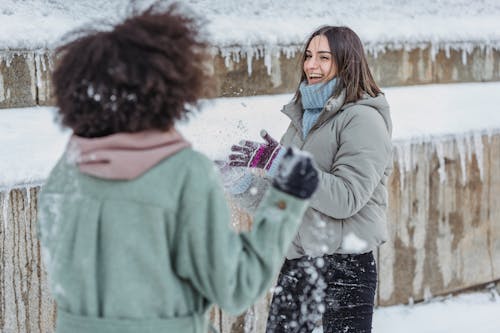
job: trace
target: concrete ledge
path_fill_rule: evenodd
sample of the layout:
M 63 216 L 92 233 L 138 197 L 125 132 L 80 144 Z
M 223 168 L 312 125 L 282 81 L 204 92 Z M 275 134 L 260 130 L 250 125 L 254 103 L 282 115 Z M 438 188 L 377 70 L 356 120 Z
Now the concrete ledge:
M 368 60 L 376 81 L 383 87 L 438 83 L 500 81 L 500 50 L 475 47 L 470 52 L 455 50 L 434 49 L 430 47 L 407 50 L 389 50 L 375 54 L 368 54 Z M 225 58 L 219 53 L 214 58 L 214 68 L 219 96 L 243 96 L 294 92 L 300 75 L 300 55 L 297 51 L 292 57 L 271 55 L 267 62 L 264 57 L 251 59 L 250 66 L 245 58 L 236 61 L 230 58 Z M 251 70 L 249 75 L 249 66 Z
M 49 294 L 46 274 L 40 263 L 41 259 L 40 248 L 36 233 L 36 200 L 39 188 L 13 190 L 9 192 L 0 193 L 0 209 L 3 213 L 0 217 L 0 332 L 18 333 L 31 332 L 53 332 L 55 323 L 55 305 Z
M 411 146 L 412 156 L 418 161 L 413 171 L 405 172 L 395 161 L 395 171 L 390 180 L 389 200 L 390 204 L 389 217 L 390 242 L 381 247 L 379 253 L 379 275 L 378 305 L 390 305 L 427 299 L 433 295 L 443 295 L 500 279 L 500 227 L 497 223 L 500 219 L 500 207 L 496 202 L 500 192 L 500 135 L 495 135 L 490 138 L 486 135 L 481 138 L 481 151 L 474 152 L 469 159 L 465 159 L 465 177 L 459 154 L 459 145 L 454 139 L 444 143 L 444 154 L 438 158 L 431 143 Z M 443 170 L 446 178 L 443 182 Z
M 375 54 L 368 54 L 368 59 L 376 81 L 382 86 L 394 86 L 435 83 L 469 82 L 500 81 L 500 50 L 476 47 L 469 51 L 434 49 L 430 47 L 408 50 L 389 50 Z M 288 93 L 295 91 L 300 72 L 300 56 L 298 52 L 293 55 L 286 56 L 277 52 L 261 57 L 252 57 L 249 64 L 246 57 L 241 58 L 225 57 L 219 52 L 213 58 L 213 68 L 218 96 L 228 97 Z M 52 51 L 8 51 L 0 52 L 0 108 L 15 107 L 24 107 L 38 105 L 54 105 L 50 77 L 54 61 Z
M 0 52 L 0 108 L 5 108 L 21 106 L 31 106 L 36 105 L 37 101 L 35 65 L 33 53 L 29 52 L 21 52 L 14 51 L 10 52 Z
M 377 253 L 379 272 L 379 287 L 377 291 L 377 303 L 380 307 L 422 300 L 471 288 L 500 279 L 500 207 L 497 203 L 500 191 L 500 133 L 476 137 L 475 150 L 468 154 L 457 140 L 451 138 L 439 143 L 410 144 L 411 158 L 416 162 L 411 170 L 399 164 L 401 151 L 395 148 L 394 161 L 395 170 L 389 180 L 389 221 L 390 241 L 382 246 Z M 39 187 L 0 192 L 0 254 L 0 332 L 52 332 L 54 326 L 55 308 L 48 292 L 47 279 L 40 262 L 40 250 L 36 236 L 36 201 Z M 215 307 L 210 314 L 211 322 L 223 333 L 264 332 L 270 293 L 260 300 L 246 313 L 236 317 L 227 315 Z M 251 229 L 251 219 L 233 206 L 233 226 L 239 230 Z

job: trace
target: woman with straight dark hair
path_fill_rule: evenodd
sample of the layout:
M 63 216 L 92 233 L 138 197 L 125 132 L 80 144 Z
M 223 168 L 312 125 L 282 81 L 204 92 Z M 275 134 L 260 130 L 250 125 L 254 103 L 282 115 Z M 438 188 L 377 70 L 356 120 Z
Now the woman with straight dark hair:
M 322 322 L 323 333 L 366 333 L 371 331 L 377 273 L 373 251 L 387 239 L 386 222 L 387 194 L 386 183 L 392 167 L 391 122 L 388 103 L 372 77 L 360 38 L 348 27 L 324 26 L 311 34 L 306 43 L 302 56 L 302 73 L 294 99 L 281 110 L 291 119 L 290 125 L 279 143 L 262 130 L 263 143 L 246 141 L 232 147 L 232 154 L 228 157 L 227 166 L 265 169 L 272 176 L 284 152 L 282 145 L 291 145 L 311 153 L 320 171 L 318 191 L 312 198 L 299 230 L 283 264 L 272 299 L 267 325 L 267 332 L 310 332 Z M 259 183 L 255 178 L 239 187 L 238 191 Z

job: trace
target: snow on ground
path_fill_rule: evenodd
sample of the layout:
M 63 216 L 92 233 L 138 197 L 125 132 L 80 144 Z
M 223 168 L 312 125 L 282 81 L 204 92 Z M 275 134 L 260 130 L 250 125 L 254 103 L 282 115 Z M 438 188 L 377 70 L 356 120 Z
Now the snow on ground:
M 484 333 L 495 333 L 500 332 L 500 297 L 494 289 L 490 292 L 480 292 L 456 296 L 443 299 L 436 299 L 429 302 L 417 304 L 412 306 L 406 305 L 387 307 L 381 307 L 375 310 L 373 324 L 373 333 Z
M 394 129 L 393 138 L 396 145 L 411 142 L 436 142 L 451 137 L 458 138 L 500 132 L 500 82 L 485 83 L 447 84 L 388 88 L 384 90 L 391 106 Z M 15 109 L 0 109 L 0 189 L 29 184 L 39 184 L 43 181 L 62 152 L 70 134 L 54 123 L 54 107 L 34 107 Z M 273 137 L 278 138 L 284 133 L 289 121 L 279 110 L 291 99 L 292 94 L 233 98 L 221 98 L 205 101 L 200 112 L 195 114 L 188 123 L 179 124 L 179 129 L 193 144 L 194 148 L 204 153 L 213 159 L 224 157 L 232 144 L 244 139 L 260 140 L 259 131 L 264 127 Z M 468 147 L 478 154 L 481 146 Z
M 435 47 L 470 49 L 472 45 L 480 44 L 487 47 L 500 48 L 500 0 L 469 1 L 465 0 L 423 0 L 419 1 L 403 0 L 339 1 L 309 0 L 258 0 L 248 1 L 218 0 L 185 0 L 181 2 L 208 22 L 205 29 L 214 45 L 230 50 L 236 45 L 241 46 L 237 51 L 254 52 L 257 45 L 270 51 L 277 45 L 301 45 L 308 34 L 322 24 L 348 25 L 358 33 L 371 52 L 378 52 L 386 45 L 393 48 L 410 48 L 429 42 Z M 128 1 L 120 0 L 97 1 L 93 0 L 68 1 L 63 0 L 1 0 L 0 5 L 0 21 L 2 25 L 0 32 L 0 49 L 37 49 L 50 48 L 67 32 L 84 24 L 98 20 L 116 22 L 126 16 Z M 149 5 L 154 0 L 137 0 L 139 9 Z

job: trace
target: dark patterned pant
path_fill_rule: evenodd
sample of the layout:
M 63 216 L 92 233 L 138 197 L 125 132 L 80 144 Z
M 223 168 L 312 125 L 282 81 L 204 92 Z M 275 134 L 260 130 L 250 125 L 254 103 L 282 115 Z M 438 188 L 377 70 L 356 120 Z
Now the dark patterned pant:
M 281 269 L 276 288 L 274 292 L 267 323 L 266 333 L 310 333 L 322 323 L 324 333 L 370 333 L 371 329 L 375 292 L 377 281 L 376 265 L 372 252 L 358 255 L 333 254 L 317 258 L 306 257 L 285 261 Z

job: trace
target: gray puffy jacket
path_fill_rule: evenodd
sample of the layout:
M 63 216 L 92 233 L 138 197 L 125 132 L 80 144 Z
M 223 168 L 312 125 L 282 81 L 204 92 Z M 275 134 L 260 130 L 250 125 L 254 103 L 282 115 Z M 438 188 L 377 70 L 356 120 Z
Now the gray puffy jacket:
M 312 154 L 320 173 L 320 182 L 318 190 L 313 197 L 294 241 L 286 257 L 291 259 L 307 255 L 313 257 L 335 253 L 364 253 L 372 250 L 387 240 L 386 212 L 388 203 L 387 181 L 392 169 L 392 151 L 391 138 L 392 126 L 388 104 L 383 93 L 374 98 L 367 95 L 356 102 L 342 105 L 345 99 L 345 92 L 338 97 L 329 99 L 317 120 L 304 140 L 302 133 L 302 110 L 300 104 L 291 103 L 284 106 L 282 112 L 292 120 L 280 143 L 286 146 L 292 145 Z

